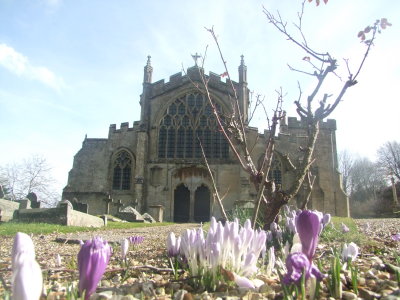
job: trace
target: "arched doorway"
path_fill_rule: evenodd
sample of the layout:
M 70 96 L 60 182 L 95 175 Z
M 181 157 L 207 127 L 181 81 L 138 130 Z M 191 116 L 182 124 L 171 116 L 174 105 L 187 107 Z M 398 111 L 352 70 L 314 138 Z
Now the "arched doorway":
M 188 188 L 183 185 L 185 184 L 181 184 L 175 189 L 174 194 L 174 222 L 188 222 L 189 220 L 190 204 L 190 192 Z
M 195 192 L 194 211 L 194 220 L 197 222 L 206 222 L 210 220 L 210 191 L 207 186 L 202 185 L 201 186 L 197 188 Z

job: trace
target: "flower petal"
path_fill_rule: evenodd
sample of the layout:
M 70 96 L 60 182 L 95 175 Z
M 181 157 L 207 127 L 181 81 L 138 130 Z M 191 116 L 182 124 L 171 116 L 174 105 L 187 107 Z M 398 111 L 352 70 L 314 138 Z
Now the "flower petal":
M 247 278 L 245 277 L 240 276 L 234 273 L 234 280 L 238 287 L 243 288 L 248 288 L 255 289 L 255 286 L 253 282 Z

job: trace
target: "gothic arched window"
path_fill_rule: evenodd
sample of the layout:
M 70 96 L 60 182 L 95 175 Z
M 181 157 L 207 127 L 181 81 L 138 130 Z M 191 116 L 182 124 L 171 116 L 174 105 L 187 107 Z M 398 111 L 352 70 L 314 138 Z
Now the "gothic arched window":
M 273 179 L 276 185 L 277 184 L 282 185 L 282 178 L 281 163 L 278 159 L 274 159 L 271 165 L 271 168 L 269 174 L 269 180 Z
M 117 154 L 117 155 L 113 163 L 113 179 L 112 188 L 115 190 L 128 190 L 130 189 L 131 177 L 131 169 L 132 161 L 131 157 L 127 151 L 122 151 Z
M 217 122 L 209 102 L 202 94 L 192 93 L 177 99 L 169 105 L 159 125 L 158 150 L 158 157 L 170 159 L 175 158 L 181 159 L 188 158 L 202 158 L 199 140 L 201 141 L 207 158 L 228 158 L 229 152 L 229 147 L 225 138 L 218 128 Z M 217 111 L 221 111 L 220 105 L 215 104 Z

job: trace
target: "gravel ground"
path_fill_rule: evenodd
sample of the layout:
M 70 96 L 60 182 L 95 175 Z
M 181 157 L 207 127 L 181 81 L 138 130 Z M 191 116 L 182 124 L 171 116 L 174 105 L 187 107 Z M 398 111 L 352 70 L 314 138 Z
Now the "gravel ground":
M 124 238 L 132 236 L 143 236 L 145 240 L 128 254 L 133 266 L 151 266 L 161 269 L 170 267 L 166 258 L 166 236 L 172 231 L 179 236 L 184 229 L 198 227 L 200 224 L 176 224 L 174 225 L 129 229 L 108 230 L 86 233 L 36 235 L 32 237 L 35 247 L 38 261 L 42 269 L 48 272 L 47 287 L 57 291 L 61 281 L 76 280 L 76 272 L 70 271 L 76 268 L 76 256 L 80 247 L 77 241 L 88 239 L 95 235 L 101 236 L 114 244 Z M 372 253 L 370 249 L 360 249 L 360 255 L 357 261 L 360 272 L 360 287 L 359 298 L 364 299 L 400 299 L 399 288 L 393 274 L 386 269 L 384 262 L 394 262 L 393 252 L 400 256 L 400 242 L 396 242 L 391 239 L 391 235 L 400 232 L 400 219 L 357 219 L 356 223 L 360 230 L 372 239 L 376 240 L 382 246 L 378 253 Z M 135 292 L 144 293 L 144 282 L 150 279 L 155 291 L 149 298 L 154 298 L 156 290 L 159 299 L 170 299 L 171 290 L 175 292 L 183 289 L 191 291 L 189 286 L 170 282 L 171 276 L 168 272 L 159 276 L 155 270 L 138 269 L 138 272 L 126 281 L 130 286 L 129 294 L 136 295 Z M 0 245 L 0 276 L 9 287 L 11 275 L 10 269 L 11 263 L 10 257 L 13 237 L 2 237 Z M 273 299 L 279 295 L 280 287 L 277 280 L 268 281 L 269 288 L 261 294 L 252 294 L 259 295 L 255 299 Z M 103 280 L 100 289 L 109 289 L 121 279 L 118 273 L 114 277 L 109 275 L 107 280 Z M 342 299 L 357 299 L 356 295 L 346 291 Z M 62 263 L 61 267 L 56 266 L 55 253 L 61 255 Z M 192 291 L 194 299 L 214 299 L 214 296 L 202 297 Z M 112 258 L 111 268 L 118 266 L 117 258 Z M 240 298 L 243 296 L 234 295 L 232 299 Z M 0 286 L 0 296 L 4 287 Z M 138 277 L 141 277 L 139 286 Z M 117 247 L 115 251 L 120 251 Z M 64 270 L 59 272 L 54 270 Z

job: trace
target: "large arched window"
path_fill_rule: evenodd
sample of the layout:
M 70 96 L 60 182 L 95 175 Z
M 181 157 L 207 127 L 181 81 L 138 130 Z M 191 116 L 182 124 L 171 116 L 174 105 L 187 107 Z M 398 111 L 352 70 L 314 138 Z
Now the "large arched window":
M 128 190 L 130 189 L 131 177 L 131 169 L 132 161 L 131 157 L 127 151 L 120 151 L 117 155 L 113 163 L 113 182 L 112 186 L 114 190 Z
M 192 93 L 177 99 L 169 105 L 159 125 L 158 154 L 158 158 L 182 158 L 201 158 L 202 156 L 199 140 L 201 141 L 207 158 L 228 158 L 229 151 L 229 147 L 225 138 L 218 128 L 217 122 L 212 110 L 212 108 L 207 99 L 201 94 Z M 220 105 L 216 104 L 217 111 L 221 111 Z

